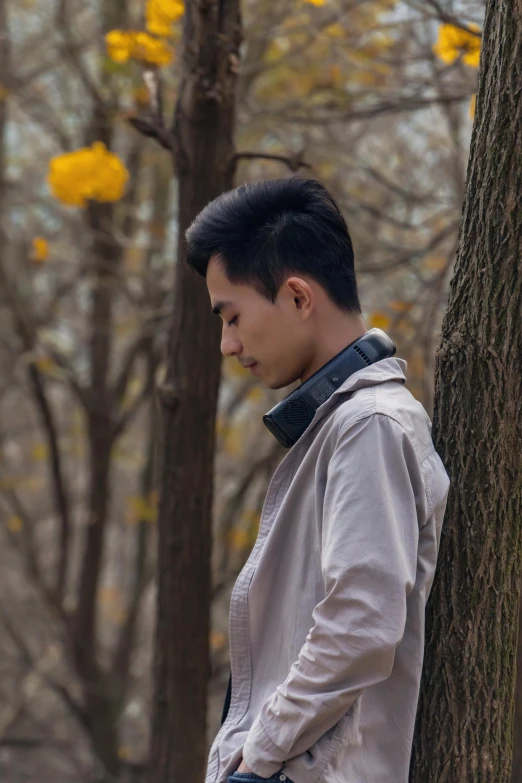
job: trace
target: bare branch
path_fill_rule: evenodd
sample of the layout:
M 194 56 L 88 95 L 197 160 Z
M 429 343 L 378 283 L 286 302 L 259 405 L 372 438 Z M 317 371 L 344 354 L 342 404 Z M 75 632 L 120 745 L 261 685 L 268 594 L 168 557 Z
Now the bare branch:
M 264 56 L 267 46 L 271 43 L 275 28 L 279 27 L 277 23 L 273 23 L 265 28 L 266 32 L 263 36 L 249 36 L 246 62 L 242 64 L 240 79 L 240 96 L 244 97 L 250 85 L 259 74 L 265 74 L 272 69 L 287 65 L 293 60 L 298 61 L 299 56 L 307 51 L 325 29 L 334 24 L 347 20 L 351 14 L 360 6 L 366 4 L 368 0 L 354 0 L 353 2 L 345 4 L 342 10 L 324 16 L 315 24 L 311 26 L 309 22 L 304 23 L 293 28 L 294 34 L 306 37 L 279 57 L 273 62 L 267 63 Z M 283 15 L 278 24 L 280 24 L 288 12 L 283 4 Z M 248 51 L 252 46 L 253 52 Z
M 395 227 L 403 231 L 418 231 L 418 225 L 408 221 L 403 221 L 395 218 L 391 215 L 374 205 L 354 196 L 350 196 L 346 198 L 346 202 L 351 202 L 355 205 L 352 209 L 346 206 L 346 210 L 356 214 L 360 210 L 367 213 L 381 222 Z
M 11 512 L 21 520 L 22 524 L 21 535 L 13 533 L 11 533 L 10 538 L 15 547 L 25 558 L 29 574 L 34 583 L 36 589 L 42 593 L 45 600 L 55 609 L 55 604 L 54 597 L 44 581 L 37 557 L 36 548 L 34 542 L 34 524 L 32 519 L 27 513 L 14 489 L 3 489 L 2 493 L 6 503 L 9 507 Z
M 88 717 L 82 705 L 78 703 L 65 687 L 48 676 L 37 664 L 27 645 L 2 607 L 0 605 L 0 619 L 16 647 L 25 666 L 31 670 L 35 671 L 45 684 L 66 703 L 68 707 L 84 728 L 88 729 L 89 725 L 88 721 Z
M 161 72 L 157 69 L 148 68 L 143 71 L 143 79 L 147 89 L 149 96 L 151 111 L 153 120 L 159 128 L 165 129 L 163 110 L 163 85 L 161 76 Z
M 127 427 L 132 419 L 134 418 L 141 406 L 151 394 L 154 388 L 155 376 L 155 372 L 157 364 L 157 358 L 153 351 L 150 337 L 148 338 L 149 348 L 148 360 L 149 364 L 146 383 L 144 385 L 140 393 L 129 408 L 120 414 L 114 425 L 113 432 L 113 439 L 118 438 Z
M 165 149 L 172 151 L 173 148 L 171 139 L 167 130 L 156 125 L 151 120 L 147 120 L 139 117 L 129 117 L 128 121 L 138 132 L 147 137 L 154 138 Z
M 289 122 L 302 123 L 308 123 L 312 125 L 327 125 L 337 122 L 350 122 L 373 118 L 380 115 L 397 114 L 409 111 L 420 110 L 433 106 L 446 103 L 453 103 L 469 99 L 473 93 L 472 89 L 462 93 L 439 97 L 409 97 L 399 98 L 394 101 L 385 101 L 367 109 L 359 109 L 342 114 L 319 117 L 302 115 L 285 114 L 284 119 Z
M 151 524 L 149 520 L 141 519 L 137 521 L 136 532 L 137 538 L 132 590 L 129 598 L 127 615 L 116 645 L 111 667 L 111 681 L 117 681 L 117 702 L 120 708 L 124 705 L 128 687 L 130 660 L 134 642 L 140 603 L 143 594 L 154 575 L 154 568 L 147 569 L 147 563 L 148 543 L 150 538 Z M 154 487 L 155 475 L 155 452 L 157 429 L 157 412 L 156 401 L 151 398 L 149 405 L 150 412 L 147 451 L 147 458 L 142 473 L 140 485 L 140 492 L 142 496 L 148 498 Z
M 471 35 L 481 38 L 482 36 L 482 32 L 473 29 L 468 25 L 453 14 L 446 11 L 437 0 L 423 0 L 423 3 L 429 5 L 436 13 L 429 16 L 432 18 L 437 18 L 442 22 L 452 25 L 463 30 Z M 411 2 L 407 2 L 408 5 L 416 10 L 424 12 L 425 8 L 420 4 Z
M 68 11 L 70 4 L 67 0 L 60 0 L 57 8 L 56 17 L 57 28 L 61 31 L 65 41 L 64 50 L 71 64 L 80 78 L 85 88 L 97 106 L 104 110 L 106 109 L 106 104 L 83 62 L 79 54 L 79 46 L 74 40 L 70 29 Z
M 113 397 L 113 403 L 118 409 L 126 392 L 136 359 L 143 351 L 150 339 L 150 335 L 143 330 L 127 348 L 126 352 L 123 358 L 120 372 L 114 384 Z
M 10 737 L 12 738 L 5 737 L 0 739 L 0 747 L 7 747 L 11 749 L 21 749 L 25 750 L 30 748 L 41 747 L 54 747 L 54 748 L 70 750 L 74 748 L 74 746 L 71 742 L 47 737 Z
M 58 430 L 50 404 L 46 394 L 43 379 L 35 363 L 31 361 L 28 367 L 29 377 L 35 402 L 43 427 L 51 457 L 50 465 L 52 485 L 57 514 L 60 520 L 60 553 L 58 574 L 55 589 L 55 600 L 57 605 L 61 606 L 64 594 L 68 558 L 70 525 L 68 493 L 62 467 L 61 455 L 58 444 Z M 10 282 L 2 266 L 0 264 L 0 278 L 7 293 L 12 312 L 25 350 L 30 353 L 34 350 L 35 334 L 35 328 L 21 308 L 11 287 Z M 37 561 L 33 558 L 32 566 L 38 576 Z
M 137 220 L 137 205 L 139 197 L 139 174 L 142 162 L 142 154 L 145 143 L 143 138 L 137 137 L 133 140 L 129 153 L 127 165 L 130 182 L 123 199 L 121 203 L 125 210 L 125 215 L 122 222 L 121 233 L 121 238 L 116 236 L 117 240 L 122 248 L 132 242 L 136 230 Z M 118 269 L 118 277 L 122 279 L 121 271 Z M 116 235 L 116 229 L 112 232 Z
M 231 165 L 234 167 L 238 160 L 243 159 L 261 159 L 277 161 L 285 164 L 294 172 L 302 168 L 313 169 L 312 165 L 302 160 L 302 156 L 305 151 L 300 151 L 293 156 L 287 156 L 257 152 L 245 152 L 236 153 L 231 160 Z
M 90 402 L 89 390 L 82 386 L 75 373 L 66 359 L 63 355 L 47 347 L 46 350 L 52 360 L 60 369 L 64 380 L 74 394 L 78 402 L 85 411 L 89 412 L 91 407 Z
M 58 431 L 52 410 L 46 394 L 43 379 L 35 364 L 31 363 L 29 367 L 29 375 L 38 409 L 40 414 L 50 452 L 50 458 L 51 476 L 54 498 L 60 521 L 59 550 L 58 570 L 55 587 L 55 599 L 58 606 L 62 605 L 65 591 L 69 554 L 70 528 L 69 499 L 63 472 L 60 450 L 58 444 Z
M 158 326 L 158 321 L 170 315 L 171 312 L 169 308 L 167 311 L 159 311 L 149 314 L 140 332 L 132 343 L 128 347 L 122 361 L 120 372 L 113 386 L 113 403 L 116 409 L 119 407 L 126 392 L 129 380 L 136 360 L 141 353 L 146 353 L 147 350 L 152 351 L 152 338 L 157 334 Z M 156 361 L 156 357 L 154 357 L 153 364 L 155 365 Z
M 143 70 L 143 78 L 149 97 L 149 104 L 150 110 L 147 117 L 140 117 L 136 116 L 128 118 L 128 122 L 140 133 L 145 136 L 156 139 L 161 146 L 169 151 L 173 151 L 173 141 L 165 125 L 164 119 L 163 100 L 163 84 L 160 69 L 149 67 Z
M 18 651 L 21 660 L 27 669 L 36 673 L 42 681 L 66 706 L 82 728 L 90 742 L 92 750 L 97 762 L 103 769 L 104 776 L 103 780 L 116 782 L 115 778 L 110 774 L 103 759 L 100 755 L 96 746 L 91 718 L 88 711 L 84 705 L 75 699 L 66 686 L 56 681 L 45 672 L 35 659 L 26 643 L 0 604 L 0 619 Z M 92 687 L 92 683 L 83 681 L 84 691 Z
M 357 273 L 360 274 L 367 274 L 382 273 L 401 266 L 409 264 L 413 261 L 421 258 L 431 251 L 446 238 L 454 233 L 459 228 L 460 222 L 460 216 L 459 219 L 451 222 L 430 240 L 423 248 L 416 250 L 406 251 L 397 258 L 388 261 L 378 265 L 361 267 Z
M 368 165 L 364 165 L 363 170 L 372 176 L 379 183 L 408 202 L 413 202 L 417 204 L 434 202 L 436 199 L 434 195 L 430 193 L 419 193 L 403 189 L 398 183 L 395 183 L 386 178 L 383 173 Z
M 18 91 L 23 89 L 33 81 L 38 78 L 56 70 L 59 65 L 63 62 L 63 47 L 57 46 L 55 50 L 54 47 L 49 53 L 52 57 L 29 68 L 25 72 L 20 75 L 11 75 L 9 86 L 10 92 Z M 69 42 L 68 46 L 72 46 L 79 53 L 83 50 L 89 49 L 98 39 L 98 34 L 90 38 L 85 38 L 80 42 Z M 24 58 L 24 65 L 28 66 L 32 65 L 32 60 L 28 55 L 29 51 Z
M 55 108 L 43 100 L 40 95 L 36 94 L 36 90 L 27 90 L 16 95 L 16 103 L 18 110 L 29 118 L 31 122 L 37 124 L 48 133 L 56 142 L 61 150 L 67 151 L 71 150 L 73 146 L 72 140 L 60 123 L 60 118 Z

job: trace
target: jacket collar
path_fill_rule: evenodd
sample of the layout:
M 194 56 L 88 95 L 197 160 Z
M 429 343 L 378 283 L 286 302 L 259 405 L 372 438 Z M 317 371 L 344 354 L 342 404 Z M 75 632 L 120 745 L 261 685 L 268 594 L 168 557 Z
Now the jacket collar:
M 348 377 L 340 387 L 331 395 L 332 397 L 342 392 L 353 391 L 357 389 L 382 383 L 391 380 L 395 380 L 405 383 L 407 379 L 406 373 L 407 369 L 407 363 L 405 359 L 389 357 L 388 358 L 378 361 L 357 371 Z
M 390 357 L 374 363 L 357 371 L 351 375 L 334 391 L 330 397 L 319 406 L 312 421 L 309 426 L 309 429 L 316 424 L 330 409 L 337 402 L 336 398 L 341 394 L 350 393 L 358 389 L 375 385 L 393 380 L 402 383 L 406 383 L 407 361 L 401 358 Z

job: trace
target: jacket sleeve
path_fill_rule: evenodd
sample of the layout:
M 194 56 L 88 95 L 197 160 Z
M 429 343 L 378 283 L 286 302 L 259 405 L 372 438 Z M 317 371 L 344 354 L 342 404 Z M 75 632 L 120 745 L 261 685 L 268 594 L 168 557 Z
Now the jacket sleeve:
M 283 762 L 304 752 L 340 720 L 364 689 L 384 680 L 391 674 L 395 650 L 403 635 L 406 621 L 406 598 L 415 585 L 418 542 L 421 510 L 417 507 L 415 489 L 424 494 L 422 476 L 414 448 L 404 428 L 394 419 L 384 414 L 374 413 L 342 429 L 328 465 L 323 508 L 321 556 L 326 595 L 312 613 L 313 625 L 286 679 L 266 700 L 248 732 L 242 751 L 244 762 L 257 775 L 269 777 L 282 768 Z

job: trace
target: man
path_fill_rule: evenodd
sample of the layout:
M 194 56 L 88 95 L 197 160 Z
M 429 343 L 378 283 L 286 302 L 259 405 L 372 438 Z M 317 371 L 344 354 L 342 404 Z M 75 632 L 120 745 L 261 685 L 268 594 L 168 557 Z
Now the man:
M 319 407 L 311 424 L 282 460 L 270 482 L 262 514 L 257 541 L 234 586 L 230 607 L 231 685 L 221 728 L 210 750 L 206 783 L 235 783 L 259 779 L 309 783 L 407 783 L 423 656 L 425 606 L 432 583 L 450 479 L 432 443 L 430 417 L 405 387 L 407 361 L 388 357 L 354 373 Z M 351 239 L 345 221 L 329 192 L 316 180 L 293 177 L 242 186 L 215 199 L 200 213 L 187 232 L 188 263 L 206 279 L 213 311 L 223 319 L 221 351 L 252 370 L 263 385 L 275 390 L 306 379 L 366 331 L 358 296 Z

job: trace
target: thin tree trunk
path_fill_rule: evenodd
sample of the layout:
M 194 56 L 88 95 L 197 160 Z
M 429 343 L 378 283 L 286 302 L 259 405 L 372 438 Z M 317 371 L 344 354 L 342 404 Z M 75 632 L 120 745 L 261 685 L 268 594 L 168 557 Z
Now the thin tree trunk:
M 435 366 L 434 442 L 451 478 L 451 486 L 442 534 L 438 570 L 427 609 L 426 654 L 412 758 L 411 779 L 413 783 L 507 783 L 511 776 L 511 764 L 521 556 L 522 476 L 522 409 L 520 402 L 522 371 L 522 103 L 519 96 L 522 79 L 522 5 L 519 0 L 489 0 L 486 11 L 477 101 L 457 258 Z
M 206 283 L 185 263 L 184 232 L 198 212 L 212 199 L 233 186 L 233 173 L 235 106 L 234 96 L 241 30 L 239 0 L 223 0 L 219 2 L 187 0 L 185 7 L 181 79 L 172 138 L 179 189 L 179 243 L 174 275 L 173 316 L 170 333 L 167 379 L 160 391 L 164 411 L 161 497 L 159 515 L 157 628 L 155 642 L 155 688 L 152 732 L 151 779 L 156 783 L 203 780 L 207 761 L 206 733 L 207 687 L 210 674 L 209 627 L 211 584 L 211 527 L 215 425 L 221 366 L 219 330 L 212 316 Z
M 109 381 L 113 344 L 113 309 L 117 286 L 116 272 L 121 261 L 122 247 L 114 236 L 114 204 L 90 201 L 86 211 L 86 221 L 92 237 L 93 283 L 91 295 L 90 342 L 90 378 L 87 409 L 89 446 L 88 520 L 78 582 L 78 601 L 72 624 L 76 666 L 84 688 L 87 727 L 95 750 L 104 767 L 104 774 L 116 779 L 120 769 L 120 759 L 118 754 L 119 736 L 120 701 L 115 695 L 110 679 L 102 670 L 97 659 L 97 631 L 98 595 L 109 510 L 111 478 L 111 452 L 116 433 L 115 426 L 114 396 Z M 109 108 L 100 102 L 95 102 L 90 121 L 85 132 L 86 145 L 101 140 L 110 150 L 113 137 L 113 124 Z M 101 9 L 102 13 L 101 32 L 105 32 L 125 22 L 127 11 L 126 0 L 104 0 Z M 68 25 L 68 12 L 66 3 L 62 1 L 62 12 L 64 24 Z M 110 76 L 106 72 L 100 79 L 105 87 Z
M 0 74 L 5 87 L 5 81 L 9 82 L 10 72 L 10 33 L 8 24 L 7 5 L 6 0 L 0 0 Z M 0 238 L 3 238 L 3 227 L 2 223 L 4 219 L 5 185 L 4 179 L 5 175 L 6 148 L 5 131 L 8 115 L 8 103 L 5 99 L 0 101 Z

